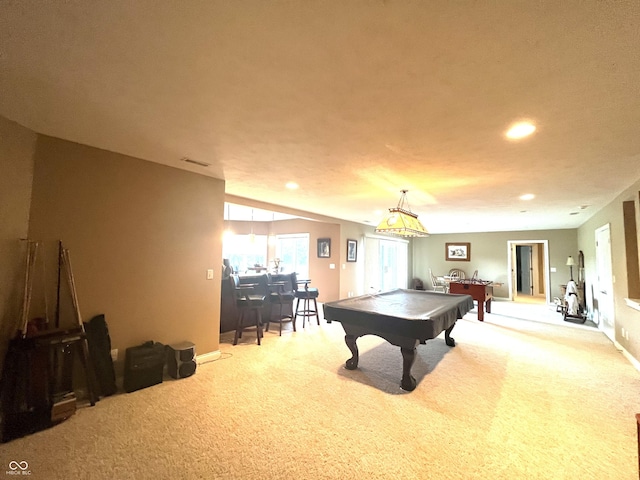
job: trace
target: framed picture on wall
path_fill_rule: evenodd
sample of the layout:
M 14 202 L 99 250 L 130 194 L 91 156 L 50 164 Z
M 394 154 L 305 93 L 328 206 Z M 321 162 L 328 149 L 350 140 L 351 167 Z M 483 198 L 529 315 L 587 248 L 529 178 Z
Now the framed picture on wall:
M 445 260 L 450 261 L 470 261 L 470 243 L 445 243 Z
M 317 241 L 317 256 L 320 258 L 330 258 L 331 254 L 331 238 L 319 238 Z
M 347 242 L 347 262 L 356 262 L 357 260 L 357 242 L 356 240 L 348 239 Z

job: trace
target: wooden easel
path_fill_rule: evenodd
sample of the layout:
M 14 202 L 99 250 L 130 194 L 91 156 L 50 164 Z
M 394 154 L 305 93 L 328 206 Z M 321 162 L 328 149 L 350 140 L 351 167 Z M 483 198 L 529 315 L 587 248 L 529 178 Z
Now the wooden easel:
M 74 279 L 68 250 L 59 245 L 57 299 L 55 326 L 51 329 L 47 319 L 39 324 L 28 321 L 30 311 L 38 252 L 41 246 L 38 242 L 26 240 L 27 247 L 24 292 L 20 327 L 17 335 L 10 343 L 3 371 L 2 406 L 4 420 L 2 441 L 7 441 L 48 427 L 72 414 L 75 409 L 75 398 L 73 394 L 72 383 L 74 359 L 78 356 L 84 373 L 90 404 L 95 405 L 97 398 L 91 367 L 86 336 L 78 305 Z M 63 271 L 73 305 L 74 325 L 68 328 L 60 328 L 59 315 L 60 285 Z M 70 396 L 73 397 L 73 410 L 66 414 Z

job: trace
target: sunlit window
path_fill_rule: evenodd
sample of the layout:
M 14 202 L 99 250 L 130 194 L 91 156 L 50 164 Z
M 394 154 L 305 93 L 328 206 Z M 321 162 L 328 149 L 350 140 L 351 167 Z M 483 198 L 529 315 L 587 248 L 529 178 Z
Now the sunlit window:
M 250 270 L 258 266 L 267 266 L 267 235 L 232 235 L 225 237 L 223 248 L 223 258 L 228 259 L 233 272 L 242 274 L 247 273 L 255 273 L 255 270 Z
M 276 257 L 280 259 L 280 272 L 285 273 L 297 272 L 298 278 L 309 278 L 309 234 L 304 234 L 278 235 L 276 238 Z

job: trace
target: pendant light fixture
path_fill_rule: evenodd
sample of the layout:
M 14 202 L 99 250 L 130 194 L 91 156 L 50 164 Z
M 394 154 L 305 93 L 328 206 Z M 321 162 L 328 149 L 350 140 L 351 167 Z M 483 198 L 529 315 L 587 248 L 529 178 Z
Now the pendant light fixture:
M 251 228 L 249 236 L 249 241 L 250 243 L 254 243 L 255 241 L 255 235 L 253 231 L 254 210 L 252 207 L 251 212 Z
M 418 219 L 418 216 L 411 211 L 407 199 L 407 190 L 401 190 L 401 197 L 397 207 L 391 208 L 387 214 L 378 225 L 375 231 L 379 233 L 384 233 L 404 237 L 425 237 L 429 235 L 426 229 Z
M 271 224 L 269 228 L 270 232 L 268 236 L 268 245 L 271 246 L 275 246 L 276 244 L 277 238 L 275 234 L 272 231 L 274 227 L 273 226 L 275 222 L 275 214 L 276 213 L 272 212 L 272 220 Z
M 226 202 L 227 212 L 225 223 L 225 228 L 223 234 L 223 242 L 231 241 L 231 237 L 233 236 L 233 232 L 231 226 L 230 204 Z

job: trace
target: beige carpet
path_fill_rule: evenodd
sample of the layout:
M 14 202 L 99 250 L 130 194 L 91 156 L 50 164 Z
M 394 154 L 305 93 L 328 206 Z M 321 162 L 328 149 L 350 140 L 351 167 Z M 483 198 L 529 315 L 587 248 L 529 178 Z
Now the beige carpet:
M 232 335 L 223 334 L 222 359 L 199 367 L 194 377 L 180 380 L 167 379 L 163 384 L 135 392 L 103 399 L 94 407 L 86 407 L 57 427 L 0 445 L 0 476 L 12 461 L 28 461 L 32 479 L 425 479 L 638 479 L 635 412 L 640 412 L 640 375 L 603 334 L 588 326 L 568 324 L 547 307 L 497 302 L 484 323 L 477 322 L 475 313 L 468 314 L 452 331 L 458 346 L 449 349 L 441 336 L 419 347 L 413 372 L 419 383 L 415 391 L 406 393 L 399 388 L 402 365 L 400 350 L 373 336 L 360 338 L 360 369 L 351 372 L 343 368 L 349 355 L 339 323 L 306 326 L 295 334 L 288 328 L 280 338 L 274 327 L 258 348 L 253 333 L 246 333 L 240 345 L 231 346 Z

